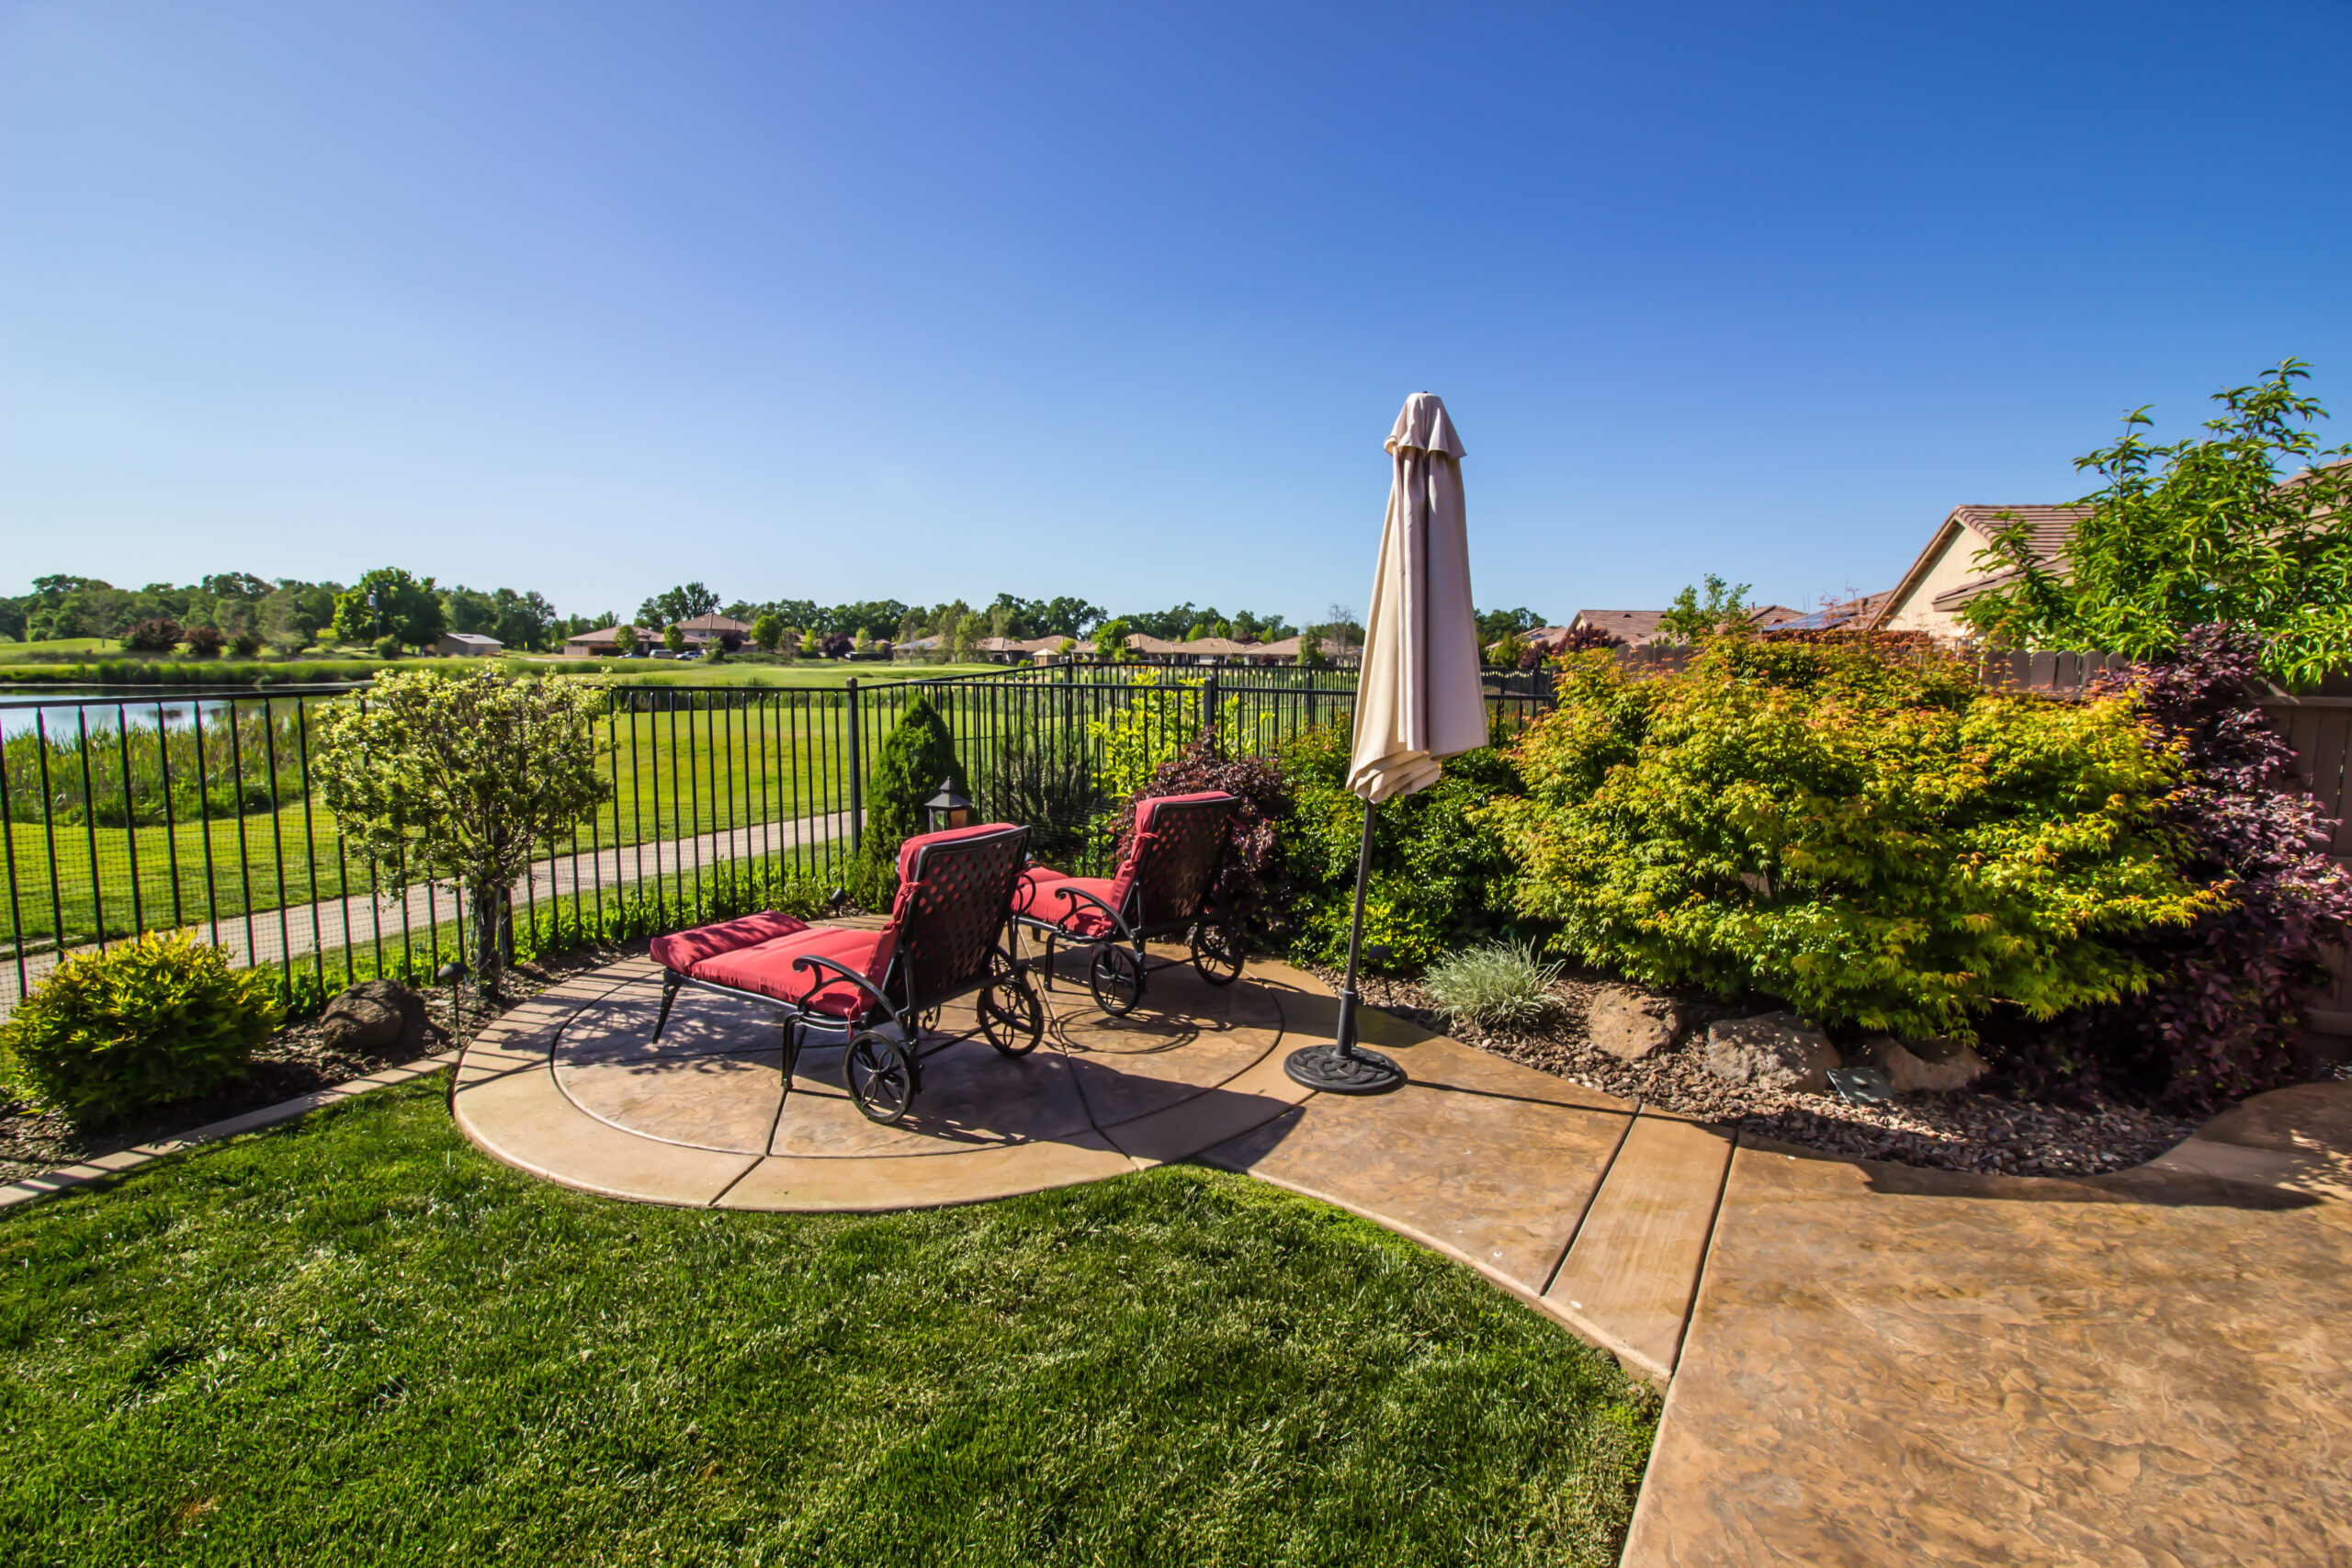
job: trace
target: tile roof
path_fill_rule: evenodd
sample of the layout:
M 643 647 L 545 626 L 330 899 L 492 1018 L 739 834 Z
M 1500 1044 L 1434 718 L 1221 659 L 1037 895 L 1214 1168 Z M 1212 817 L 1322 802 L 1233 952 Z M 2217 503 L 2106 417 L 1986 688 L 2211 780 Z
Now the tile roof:
M 1591 626 L 1614 635 L 1629 647 L 1645 646 L 1655 638 L 1657 625 L 1666 612 L 1658 611 L 1579 610 L 1572 619 L 1570 626 Z

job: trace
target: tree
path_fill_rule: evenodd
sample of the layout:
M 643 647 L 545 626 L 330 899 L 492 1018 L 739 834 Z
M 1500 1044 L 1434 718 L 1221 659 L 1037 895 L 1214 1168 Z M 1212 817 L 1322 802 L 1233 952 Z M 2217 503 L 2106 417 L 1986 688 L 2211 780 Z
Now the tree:
M 1708 573 L 1701 585 L 1687 586 L 1678 594 L 1659 620 L 1656 633 L 1659 640 L 1695 646 L 1725 629 L 1743 628 L 1747 625 L 1747 599 L 1752 585 L 1745 582 L 1734 585 L 1716 574 Z
M 684 635 L 681 626 L 674 621 L 663 627 L 662 639 L 665 649 L 673 655 L 683 654 L 686 645 Z
M 884 742 L 865 800 L 865 819 L 859 847 L 860 860 L 879 885 L 895 874 L 896 856 L 904 840 L 929 829 L 923 807 L 945 779 L 957 793 L 969 795 L 967 779 L 945 726 L 925 695 L 918 694 L 908 705 L 901 719 Z
M 447 628 L 447 617 L 432 578 L 417 580 L 402 570 L 387 568 L 368 571 L 349 590 L 336 598 L 334 625 L 338 639 L 364 644 L 389 636 L 402 644 L 422 649 L 433 646 Z
M 226 641 L 222 633 L 216 627 L 209 626 L 198 626 L 186 629 L 185 636 L 189 657 L 201 660 L 212 659 L 220 654 Z
M 1300 635 L 1299 665 L 1313 668 L 1320 668 L 1328 664 L 1329 660 L 1323 651 L 1321 638 L 1314 629 L 1310 628 Z
M 763 612 L 752 623 L 752 637 L 755 646 L 764 652 L 772 654 L 775 652 L 783 637 L 785 628 L 782 620 L 774 612 Z
M 1525 607 L 1508 610 L 1479 611 L 1475 614 L 1481 646 L 1490 645 L 1509 637 L 1521 637 L 1548 624 L 1544 617 Z
M 645 601 L 639 612 L 639 620 L 665 626 L 683 621 L 689 621 L 713 613 L 720 603 L 719 596 L 698 581 L 674 587 Z
M 2310 370 L 2290 358 L 2249 385 L 2214 394 L 2224 412 L 2204 424 L 2207 435 L 2155 446 L 2142 432 L 2153 423 L 2144 407 L 2125 416 L 2124 437 L 2075 461 L 2106 481 L 2079 503 L 2087 507 L 2060 561 L 2041 558 L 2024 521 L 2011 517 L 1975 559 L 1980 569 L 2013 575 L 1963 606 L 1961 616 L 1977 633 L 2009 647 L 2114 652 L 2149 660 L 2171 653 L 2193 626 L 2233 624 L 2265 638 L 2261 668 L 2275 679 L 2301 685 L 2352 664 L 2352 445 L 2322 450 L 2311 427 L 2326 410 L 2295 389 Z M 2282 480 L 2282 468 L 2304 470 Z
M 202 592 L 216 599 L 227 599 L 253 603 L 260 601 L 271 592 L 270 583 L 249 573 L 232 572 L 206 576 L 199 583 Z
M 811 628 L 801 632 L 798 646 L 798 651 L 801 657 L 814 658 L 819 656 L 820 646 L 818 633 Z
M 1127 633 L 1127 623 L 1123 619 L 1114 619 L 1103 623 L 1097 626 L 1091 639 L 1097 658 L 1105 662 L 1116 662 L 1125 651 L 1125 638 Z
M 638 652 L 640 643 L 639 634 L 634 625 L 623 624 L 616 628 L 615 642 L 617 652 L 624 657 L 632 656 Z
M 844 658 L 854 650 L 854 639 L 846 634 L 836 632 L 828 635 L 820 640 L 820 650 L 821 656 L 833 659 Z
M 315 775 L 342 831 L 396 888 L 422 880 L 450 881 L 466 890 L 474 922 L 475 976 L 486 995 L 497 996 L 504 953 L 504 916 L 511 891 L 538 850 L 551 845 L 607 795 L 610 784 L 598 774 L 594 719 L 604 710 L 604 696 L 593 687 L 571 682 L 516 680 L 490 671 L 451 678 L 420 671 L 379 673 L 362 703 L 345 699 L 319 709 Z
M 182 639 L 183 630 L 177 623 L 166 617 L 155 617 L 138 622 L 130 628 L 126 639 L 127 646 L 133 651 L 160 654 L 169 654 Z

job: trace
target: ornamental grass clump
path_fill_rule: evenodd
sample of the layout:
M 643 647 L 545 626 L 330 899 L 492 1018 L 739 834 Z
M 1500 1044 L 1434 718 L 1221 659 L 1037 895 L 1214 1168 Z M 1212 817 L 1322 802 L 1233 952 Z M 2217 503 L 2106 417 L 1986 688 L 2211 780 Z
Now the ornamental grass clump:
M 1532 942 L 1524 946 L 1508 942 L 1495 942 L 1442 955 L 1430 965 L 1422 980 L 1423 988 L 1453 1019 L 1491 1028 L 1521 1029 L 1541 1022 L 1555 1007 L 1552 990 L 1563 965 L 1543 962 Z
M 232 968 L 226 952 L 185 933 L 154 933 L 93 953 L 68 958 L 26 998 L 0 1031 L 0 1075 L 14 1080 L 36 1100 L 88 1125 L 118 1121 L 143 1110 L 197 1097 L 240 1075 L 258 1044 L 277 1030 L 281 1015 L 274 987 L 266 972 Z
M 1647 985 L 1775 996 L 1808 1015 L 1872 1032 L 1973 1040 L 1986 1011 L 2005 1005 L 2038 1020 L 2146 992 L 2158 971 L 2138 944 L 2152 931 L 2185 929 L 2230 902 L 2224 888 L 2183 870 L 2188 850 L 2169 813 L 2186 775 L 2177 750 L 2151 744 L 2135 703 L 2119 695 L 2069 703 L 1984 691 L 1958 661 L 1928 656 L 1888 659 L 1865 646 L 1771 645 L 1729 632 L 1712 637 L 1681 674 L 1634 680 L 1607 654 L 1571 655 L 1559 662 L 1556 708 L 1527 729 L 1513 752 L 1527 790 L 1483 812 L 1519 863 L 1518 913 L 1557 926 L 1551 949 Z

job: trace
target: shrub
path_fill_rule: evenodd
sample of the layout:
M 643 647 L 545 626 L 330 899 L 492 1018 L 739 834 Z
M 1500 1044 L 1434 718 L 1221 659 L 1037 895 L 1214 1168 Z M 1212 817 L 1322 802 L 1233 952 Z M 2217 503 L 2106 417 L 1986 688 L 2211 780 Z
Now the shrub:
M 1365 944 L 1385 951 L 1367 960 L 1374 969 L 1419 969 L 1447 949 L 1520 934 L 1514 910 L 1516 874 L 1498 832 L 1475 817 L 1478 809 L 1521 788 L 1516 768 L 1505 754 L 1488 747 L 1445 761 L 1440 781 L 1426 791 L 1384 803 L 1375 818 L 1372 872 L 1365 905 Z M 1345 962 L 1363 818 L 1363 801 L 1345 788 L 1350 740 L 1343 729 L 1313 729 L 1287 748 L 1281 764 L 1295 805 L 1280 831 L 1290 889 L 1294 955 L 1300 961 L 1333 965 Z
M 2301 1035 L 2303 1007 L 2331 979 L 2322 946 L 2341 943 L 2352 917 L 2352 885 L 2324 852 L 2334 828 L 2307 792 L 2279 786 L 2290 774 L 2293 750 L 2252 703 L 2249 684 L 2261 671 L 2261 639 L 2238 627 L 2210 626 L 2186 629 L 2173 656 L 2134 668 L 2110 687 L 2134 693 L 2159 741 L 2180 751 L 2193 777 L 2167 810 L 2191 852 L 2190 873 L 2222 882 L 2229 900 L 2188 927 L 2153 931 L 2134 946 L 2140 958 L 2162 976 L 2143 1000 L 2082 1010 L 2053 1030 L 2002 1030 L 2006 1073 L 2032 1089 L 2060 1084 L 2156 1096 L 2194 1112 L 2309 1077 L 2312 1068 Z
M 854 650 L 854 640 L 849 634 L 834 633 L 825 637 L 820 641 L 819 651 L 822 657 L 836 659 L 845 658 Z
M 925 695 L 918 694 L 910 702 L 899 724 L 886 739 L 864 795 L 865 818 L 858 858 L 870 880 L 881 886 L 895 879 L 897 852 L 905 840 L 929 830 L 924 804 L 937 794 L 944 778 L 958 794 L 970 795 L 965 773 L 944 724 Z
M 1986 1009 L 2009 1003 L 2037 1019 L 2145 991 L 2154 973 L 2132 944 L 2154 929 L 2184 927 L 2224 901 L 2180 874 L 2178 836 L 2163 819 L 2183 773 L 2177 756 L 2149 746 L 2133 705 L 2118 697 L 2072 703 L 1984 692 L 1956 660 L 1886 660 L 1862 647 L 1771 644 L 1721 636 L 1678 675 L 1634 681 L 1606 653 L 1571 655 L 1560 661 L 1555 708 L 1524 732 L 1515 752 L 1528 792 L 1487 812 L 1521 868 L 1518 911 L 1559 925 L 1553 949 L 1648 984 L 1778 996 L 1810 1015 L 1873 1031 L 1971 1039 Z
M 1623 639 L 1615 634 L 1600 626 L 1592 624 L 1580 624 L 1571 627 L 1559 641 L 1558 650 L 1564 652 L 1587 651 L 1604 649 L 1613 649 L 1623 646 Z
M 0 1032 L 8 1065 L 43 1103 L 64 1111 L 79 1122 L 99 1123 L 202 1094 L 236 1076 L 281 1020 L 271 981 L 264 971 L 232 969 L 226 952 L 183 933 L 149 934 L 105 952 L 68 958 L 23 1000 Z
M 1421 983 L 1439 1006 L 1456 1019 L 1486 1026 L 1522 1028 L 1541 1021 L 1555 1005 L 1550 989 L 1560 975 L 1561 964 L 1543 963 L 1532 942 L 1493 942 L 1442 955 L 1430 965 Z
M 237 657 L 250 659 L 259 655 L 264 645 L 264 640 L 258 633 L 250 629 L 241 629 L 229 637 L 229 646 Z
M 1089 848 L 1091 825 L 1105 807 L 1083 734 L 1069 727 L 1047 724 L 1015 728 L 1001 743 L 985 792 L 983 807 L 989 819 L 1031 825 L 1030 853 L 1040 862 L 1072 869 Z
M 219 628 L 209 626 L 195 626 L 185 629 L 185 639 L 189 656 L 196 659 L 208 660 L 217 657 L 224 647 L 225 639 Z
M 378 658 L 386 660 L 396 660 L 400 654 L 401 646 L 397 637 L 388 634 L 375 639 L 370 646 L 372 653 Z
M 126 646 L 133 651 L 155 654 L 168 654 L 175 649 L 185 635 L 180 624 L 168 617 L 155 617 L 140 621 L 130 627 L 124 639 Z
M 752 636 L 754 645 L 763 652 L 772 654 L 776 652 L 784 636 L 784 626 L 780 618 L 773 612 L 763 612 L 753 622 Z
M 1137 799 L 1221 790 L 1238 796 L 1241 803 L 1229 827 L 1213 894 L 1219 904 L 1237 912 L 1251 940 L 1261 941 L 1280 927 L 1287 907 L 1279 831 L 1293 808 L 1290 789 L 1281 771 L 1267 758 L 1223 753 L 1213 732 L 1204 731 L 1188 750 L 1160 764 L 1122 808 L 1116 832 L 1116 849 L 1122 854 L 1133 834 Z

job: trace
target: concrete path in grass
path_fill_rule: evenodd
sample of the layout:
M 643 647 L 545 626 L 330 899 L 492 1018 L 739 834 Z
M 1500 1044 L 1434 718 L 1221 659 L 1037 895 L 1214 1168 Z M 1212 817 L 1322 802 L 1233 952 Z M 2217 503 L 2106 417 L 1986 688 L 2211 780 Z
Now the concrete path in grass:
M 789 853 L 849 837 L 849 812 L 750 824 L 742 828 L 546 859 L 533 863 L 515 896 L 518 915 L 535 901 L 582 897 L 720 864 Z M 404 930 L 421 939 L 436 927 L 448 928 L 456 918 L 458 901 L 450 887 L 420 886 L 376 898 L 363 895 L 301 903 L 187 926 L 187 933 L 228 949 L 233 964 L 243 966 L 345 949 L 369 950 L 379 940 L 397 947 Z M 0 964 L 0 1018 L 19 999 L 14 958 Z M 25 985 L 29 990 L 61 960 L 57 953 L 44 952 L 25 957 Z M 84 944 L 65 955 L 97 951 L 96 944 Z
M 738 1209 L 875 1211 L 987 1200 L 1194 1159 L 1341 1205 L 1462 1261 L 1668 1391 L 1663 1422 L 1623 1560 L 1630 1564 L 2352 1562 L 2352 1084 L 2309 1085 L 2253 1100 L 2149 1167 L 2083 1181 L 1943 1174 L 1777 1146 L 1587 1089 L 1369 1011 L 1366 1038 L 1407 1066 L 1409 1085 L 1373 1100 L 1313 1095 L 1281 1072 L 1289 1049 L 1330 1035 L 1337 1005 L 1318 982 L 1283 964 L 1255 963 L 1233 987 L 1209 987 L 1182 965 L 1159 970 L 1130 1019 L 1107 1020 L 1068 976 L 1050 992 L 1045 1044 L 1012 1059 L 975 1040 L 932 1057 L 911 1115 L 897 1129 L 865 1122 L 840 1087 L 840 1051 L 808 1051 L 786 1095 L 777 1028 L 763 1007 L 685 991 L 659 1045 L 650 1042 L 660 971 L 641 959 L 568 980 L 505 1016 L 464 1055 L 454 1100 L 465 1134 L 495 1157 L 571 1187 L 637 1201 Z

